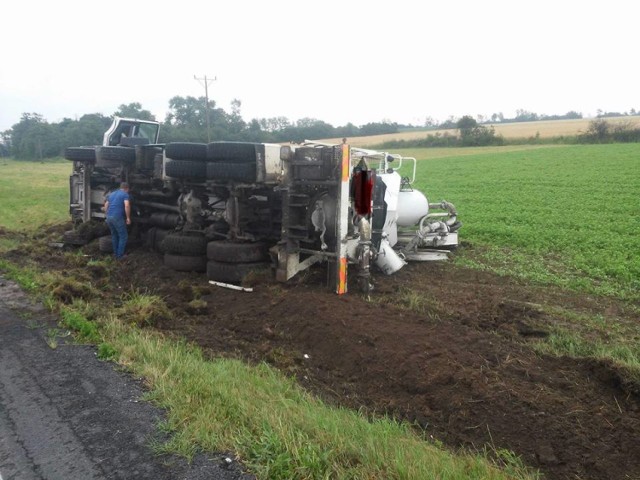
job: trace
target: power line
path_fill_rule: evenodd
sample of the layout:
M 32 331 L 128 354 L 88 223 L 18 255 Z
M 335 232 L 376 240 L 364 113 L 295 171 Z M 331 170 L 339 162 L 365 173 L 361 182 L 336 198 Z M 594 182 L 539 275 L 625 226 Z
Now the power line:
M 205 111 L 206 115 L 207 135 L 208 142 L 211 142 L 210 133 L 210 122 L 209 103 L 208 88 L 211 83 L 217 80 L 217 77 L 209 78 L 205 75 L 206 76 L 200 78 L 194 75 L 194 79 L 196 79 L 200 84 L 204 86 L 205 92 Z

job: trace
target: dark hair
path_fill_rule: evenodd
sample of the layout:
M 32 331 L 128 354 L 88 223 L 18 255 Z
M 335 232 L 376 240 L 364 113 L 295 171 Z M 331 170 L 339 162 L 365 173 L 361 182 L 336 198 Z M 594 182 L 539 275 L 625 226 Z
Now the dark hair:
M 123 182 L 120 184 L 120 188 L 123 189 L 129 189 L 129 184 L 127 182 Z

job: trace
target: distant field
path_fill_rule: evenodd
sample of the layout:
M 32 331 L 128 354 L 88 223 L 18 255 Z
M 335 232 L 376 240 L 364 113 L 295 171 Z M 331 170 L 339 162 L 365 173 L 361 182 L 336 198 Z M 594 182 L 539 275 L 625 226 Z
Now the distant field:
M 461 241 L 472 243 L 473 249 L 463 249 L 456 260 L 478 268 L 485 268 L 531 280 L 630 299 L 640 299 L 640 213 L 638 195 L 640 191 L 640 144 L 601 145 L 496 147 L 468 149 L 411 149 L 398 152 L 419 158 L 416 186 L 428 195 L 430 201 L 449 200 L 455 204 L 464 225 L 460 232 Z
M 574 136 L 586 131 L 592 119 L 579 119 L 577 120 L 565 120 L 511 123 L 503 124 L 493 124 L 497 133 L 508 139 L 513 138 L 525 138 L 534 137 L 539 134 L 539 138 L 550 138 L 560 136 Z M 455 134 L 457 130 L 434 130 L 412 131 L 373 136 L 355 137 L 347 139 L 350 144 L 356 146 L 369 146 L 376 145 L 393 140 L 412 140 L 425 138 L 429 135 L 442 134 L 446 133 Z M 606 120 L 613 123 L 628 122 L 638 125 L 640 124 L 640 116 L 606 118 Z M 321 141 L 329 143 L 343 143 L 341 138 L 322 139 Z
M 18 161 L 5 159 L 0 159 L 0 227 L 27 232 L 34 232 L 44 226 L 61 222 L 69 219 L 69 176 L 71 172 L 71 162 L 64 160 L 48 160 L 41 162 Z

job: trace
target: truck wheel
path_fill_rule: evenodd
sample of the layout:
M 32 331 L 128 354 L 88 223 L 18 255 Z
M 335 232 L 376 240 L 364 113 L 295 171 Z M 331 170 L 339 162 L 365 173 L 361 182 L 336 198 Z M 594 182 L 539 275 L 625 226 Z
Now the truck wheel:
M 207 158 L 207 145 L 203 143 L 175 142 L 166 144 L 165 153 L 167 157 L 176 160 L 196 160 L 205 161 Z
M 154 168 L 155 156 L 158 154 L 162 155 L 160 148 L 146 145 L 138 145 L 134 147 L 136 161 L 135 159 L 136 168 L 143 170 L 153 170 Z
M 268 263 L 261 262 L 243 263 L 227 263 L 215 261 L 209 261 L 206 266 L 207 278 L 211 280 L 228 283 L 241 283 L 250 272 L 263 269 L 267 267 Z
M 164 253 L 193 256 L 204 256 L 207 251 L 207 240 L 204 236 L 200 235 L 169 234 L 164 239 Z
M 103 236 L 98 239 L 98 241 L 99 251 L 103 253 L 112 253 L 113 251 L 113 245 L 112 238 L 109 234 L 109 236 Z
M 116 146 L 103 146 L 96 149 L 96 166 L 99 167 L 108 168 L 119 167 L 125 164 L 133 164 L 135 161 L 135 148 Z
M 268 259 L 268 249 L 266 244 L 261 242 L 251 243 L 236 243 L 225 241 L 212 241 L 207 244 L 207 258 L 214 261 L 230 263 L 247 263 L 264 261 Z
M 80 233 L 74 230 L 70 230 L 63 233 L 63 243 L 69 245 L 74 245 L 79 246 L 86 245 L 89 240 L 87 236 Z
M 71 161 L 90 162 L 92 163 L 96 161 L 96 147 L 66 147 L 64 154 L 64 158 Z
M 186 160 L 167 160 L 165 167 L 166 176 L 177 178 L 205 179 L 206 174 L 206 164 L 200 161 Z
M 205 272 L 207 268 L 207 261 L 206 256 L 198 256 L 176 255 L 168 253 L 164 253 L 164 265 L 174 270 L 188 272 L 186 271 Z
M 251 183 L 256 181 L 256 163 L 237 163 L 215 162 L 208 162 L 206 165 L 206 178 L 212 180 L 220 180 L 222 181 L 231 180 Z
M 207 145 L 207 160 L 214 162 L 241 163 L 256 163 L 257 157 L 257 149 L 262 144 L 243 142 L 212 142 Z
M 159 252 L 164 253 L 164 241 L 169 232 L 169 231 L 164 229 L 158 228 L 155 233 L 153 247 L 153 249 Z

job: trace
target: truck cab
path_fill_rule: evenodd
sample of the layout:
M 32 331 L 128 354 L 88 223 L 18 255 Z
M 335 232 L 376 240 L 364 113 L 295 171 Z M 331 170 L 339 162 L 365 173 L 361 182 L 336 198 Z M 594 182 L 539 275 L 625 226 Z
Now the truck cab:
M 136 144 L 157 144 L 159 135 L 159 122 L 117 117 L 114 117 L 113 123 L 105 133 L 103 139 L 103 146 L 120 146 L 118 145 L 131 146 L 132 142 L 124 139 L 140 139 Z

